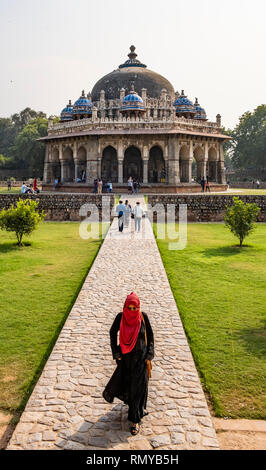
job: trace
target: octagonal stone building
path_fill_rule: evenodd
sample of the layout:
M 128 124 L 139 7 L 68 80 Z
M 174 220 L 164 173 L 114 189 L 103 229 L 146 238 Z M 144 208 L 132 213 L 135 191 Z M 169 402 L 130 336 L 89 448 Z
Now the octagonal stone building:
M 216 122 L 209 122 L 205 111 L 196 98 L 194 104 L 183 92 L 175 92 L 171 83 L 161 75 L 148 69 L 146 65 L 139 61 L 134 46 L 130 46 L 129 58 L 115 70 L 98 80 L 91 92 L 86 95 L 84 90 L 74 104 L 69 102 L 60 114 L 60 122 L 55 124 L 52 117 L 49 120 L 48 135 L 40 140 L 46 141 L 46 149 L 43 182 L 43 189 L 49 189 L 57 177 L 61 182 L 61 190 L 77 192 L 92 190 L 94 179 L 99 178 L 113 182 L 113 188 L 121 191 L 126 187 L 129 176 L 141 182 L 141 190 L 147 192 L 186 192 L 199 191 L 199 184 L 202 177 L 210 181 L 212 190 L 226 189 L 225 180 L 223 144 L 228 138 L 221 130 L 221 115 L 217 115 Z

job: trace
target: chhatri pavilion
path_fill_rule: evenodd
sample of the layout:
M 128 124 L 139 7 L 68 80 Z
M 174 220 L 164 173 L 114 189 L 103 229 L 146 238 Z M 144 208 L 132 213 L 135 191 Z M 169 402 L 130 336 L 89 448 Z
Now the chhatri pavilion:
M 59 123 L 53 123 L 53 117 L 49 118 L 48 135 L 40 140 L 45 141 L 46 147 L 43 181 L 43 190 L 50 190 L 56 177 L 61 179 L 61 190 L 73 192 L 92 191 L 95 178 L 112 181 L 114 190 L 123 190 L 130 176 L 139 180 L 143 191 L 148 192 L 193 192 L 201 190 L 199 184 L 202 177 L 209 180 L 212 190 L 220 190 L 226 187 L 224 164 L 223 144 L 228 138 L 221 130 L 221 116 L 217 113 L 216 122 L 208 121 L 206 113 L 196 97 L 192 102 L 185 94 L 183 89 L 180 94 L 165 77 L 148 69 L 146 65 L 139 61 L 134 46 L 130 46 L 129 58 L 115 70 L 101 78 L 94 86 L 91 92 L 86 95 L 84 91 L 72 105 L 71 100 L 62 111 Z

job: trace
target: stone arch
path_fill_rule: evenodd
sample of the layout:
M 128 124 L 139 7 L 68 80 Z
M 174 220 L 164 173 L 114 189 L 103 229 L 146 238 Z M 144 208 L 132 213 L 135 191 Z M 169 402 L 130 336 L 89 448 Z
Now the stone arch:
M 124 182 L 128 182 L 127 181 L 130 176 L 134 179 L 135 177 L 138 181 L 142 181 L 143 177 L 143 165 L 141 153 L 140 149 L 134 145 L 130 145 L 132 146 L 127 147 L 124 153 L 123 168 L 123 178 Z
M 148 182 L 151 183 L 165 182 L 166 176 L 166 170 L 162 147 L 156 144 L 151 147 L 149 152 L 148 171 Z
M 63 174 L 64 175 L 63 180 L 65 182 L 73 182 L 75 179 L 75 166 L 73 156 L 73 150 L 70 146 L 66 146 L 63 150 L 62 155 L 63 164 L 65 167 Z M 62 166 L 62 161 L 61 164 Z
M 102 155 L 101 166 L 101 178 L 104 180 L 109 180 L 112 182 L 117 182 L 118 180 L 118 165 L 117 152 L 115 148 L 113 146 L 109 145 L 103 149 Z
M 199 145 L 196 145 L 193 152 L 193 155 L 195 159 L 196 163 L 196 170 L 197 180 L 199 183 L 203 175 L 203 166 L 204 156 L 204 152 L 203 148 Z
M 180 182 L 189 182 L 189 149 L 188 145 L 184 144 L 180 147 L 179 154 L 179 166 L 180 178 Z
M 217 166 L 218 154 L 216 148 L 212 146 L 212 147 L 209 148 L 208 153 L 207 173 L 209 181 L 216 181 L 217 179 Z
M 57 178 L 60 179 L 61 177 L 61 169 L 59 157 L 59 148 L 57 147 L 52 147 L 50 155 L 50 180 L 53 181 Z

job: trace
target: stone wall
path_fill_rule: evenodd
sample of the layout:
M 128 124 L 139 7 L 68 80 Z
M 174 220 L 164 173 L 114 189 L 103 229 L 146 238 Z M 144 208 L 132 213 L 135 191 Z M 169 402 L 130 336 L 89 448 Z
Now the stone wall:
M 108 197 L 110 197 L 110 209 L 112 210 L 115 200 L 114 195 L 110 195 L 78 194 L 43 194 L 38 195 L 5 194 L 0 194 L 0 210 L 9 208 L 12 203 L 15 205 L 19 198 L 26 199 L 31 199 L 39 201 L 39 210 L 44 210 L 47 215 L 45 220 L 66 221 L 81 221 L 86 215 L 80 217 L 79 212 L 80 208 L 85 204 L 95 204 L 99 211 L 100 221 L 101 219 L 103 204 L 108 204 Z M 89 217 L 90 213 L 87 214 Z
M 148 195 L 148 203 L 154 206 L 157 204 L 162 204 L 166 212 L 167 204 L 175 204 L 175 217 L 178 222 L 179 206 L 181 204 L 187 204 L 187 215 L 188 221 L 195 222 L 219 222 L 224 220 L 224 216 L 227 204 L 229 206 L 233 204 L 233 199 L 234 195 Z M 249 203 L 255 203 L 261 208 L 257 221 L 260 222 L 266 222 L 266 196 L 262 195 L 244 195 L 239 197 L 242 201 Z M 154 213 L 153 220 L 156 221 L 156 213 Z

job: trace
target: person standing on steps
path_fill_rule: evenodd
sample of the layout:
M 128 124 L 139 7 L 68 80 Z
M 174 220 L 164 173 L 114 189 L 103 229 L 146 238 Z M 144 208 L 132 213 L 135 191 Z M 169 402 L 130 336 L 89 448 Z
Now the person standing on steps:
M 110 330 L 110 339 L 113 358 L 117 363 L 117 367 L 103 392 L 103 397 L 108 403 L 112 403 L 114 398 L 116 397 L 128 405 L 128 419 L 132 424 L 130 429 L 133 436 L 139 432 L 141 420 L 147 413 L 146 409 L 148 393 L 148 381 L 151 376 L 151 361 L 154 357 L 154 338 L 152 329 L 147 314 L 140 311 L 140 298 L 133 292 L 127 296 L 124 304 L 123 311 L 116 316 Z M 117 343 L 117 334 L 119 330 L 119 346 Z

